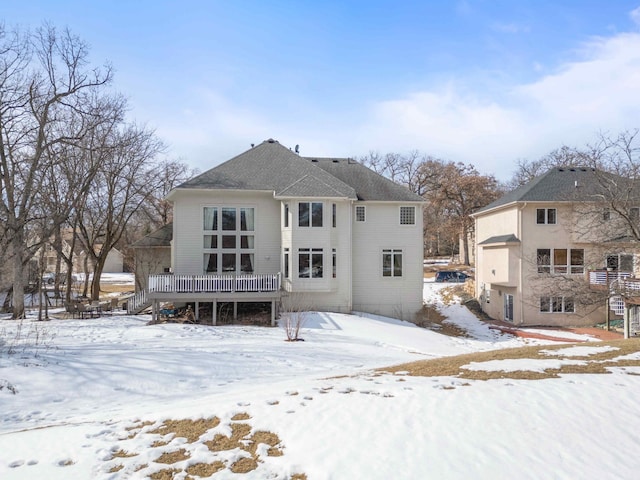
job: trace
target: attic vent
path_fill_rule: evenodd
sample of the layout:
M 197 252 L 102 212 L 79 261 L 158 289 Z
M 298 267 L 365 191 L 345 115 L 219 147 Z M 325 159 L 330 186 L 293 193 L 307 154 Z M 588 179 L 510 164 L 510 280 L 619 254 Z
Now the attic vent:
M 333 159 L 333 163 L 339 163 L 339 160 L 335 159 Z
M 562 168 L 558 168 L 559 173 L 560 172 L 564 172 L 564 169 Z
M 580 170 L 584 172 L 588 171 L 588 169 L 586 168 L 581 168 Z
M 269 143 L 276 143 L 276 141 L 274 139 L 270 138 L 266 141 Z
M 311 159 L 311 160 L 313 163 L 317 163 L 319 161 L 316 159 Z
M 572 172 L 576 172 L 576 169 L 575 168 L 571 168 L 570 171 Z

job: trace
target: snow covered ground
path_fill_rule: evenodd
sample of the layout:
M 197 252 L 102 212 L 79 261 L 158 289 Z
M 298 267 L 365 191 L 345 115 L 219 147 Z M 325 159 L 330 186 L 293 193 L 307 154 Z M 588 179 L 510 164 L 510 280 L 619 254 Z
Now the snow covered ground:
M 640 370 L 614 368 L 611 375 L 566 375 L 556 379 L 475 381 L 449 377 L 416 377 L 400 374 L 381 374 L 372 369 L 417 360 L 551 342 L 518 338 L 489 329 L 461 305 L 442 305 L 438 291 L 448 286 L 426 281 L 425 302 L 438 304 L 443 315 L 472 334 L 469 338 L 449 337 L 400 321 L 380 317 L 319 313 L 311 313 L 302 332 L 305 342 L 285 342 L 283 329 L 239 326 L 215 327 L 174 324 L 146 325 L 150 316 L 117 316 L 88 320 L 57 320 L 41 322 L 3 320 L 0 326 L 0 382 L 0 477 L 4 479 L 80 479 L 161 478 L 160 470 L 175 469 L 175 478 L 199 478 L 188 469 L 222 460 L 221 470 L 210 478 L 275 479 L 567 479 L 638 478 L 640 459 L 634 452 L 640 442 L 640 418 L 634 413 L 640 394 Z M 217 434 L 231 437 L 238 424 L 249 424 L 251 432 L 268 431 L 277 434 L 279 454 L 270 454 L 264 443 L 253 454 L 259 463 L 246 474 L 233 474 L 229 467 L 242 458 L 248 459 L 248 433 L 237 447 L 214 451 L 206 444 Z M 153 433 L 166 420 L 215 418 L 219 420 L 193 439 Z M 508 360 L 469 365 L 469 369 L 534 370 L 573 360 L 559 359 L 550 351 L 548 360 Z M 595 354 L 604 349 L 596 343 L 567 347 L 564 357 Z M 182 455 L 159 464 L 165 454 L 185 449 Z

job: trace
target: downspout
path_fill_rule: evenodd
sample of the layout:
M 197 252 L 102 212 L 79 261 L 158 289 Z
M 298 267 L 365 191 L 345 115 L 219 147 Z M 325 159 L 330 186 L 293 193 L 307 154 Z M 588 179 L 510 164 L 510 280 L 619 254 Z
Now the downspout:
M 520 298 L 518 303 L 520 312 L 519 318 L 520 320 L 520 324 L 524 324 L 524 293 L 523 284 L 524 280 L 523 267 L 523 263 L 524 245 L 522 233 L 522 212 L 527 205 L 525 201 L 518 211 L 517 228 L 517 238 L 520 239 L 519 271 L 520 278 L 518 283 L 519 283 L 520 294 L 519 295 Z
M 349 207 L 349 213 L 348 217 L 349 223 L 349 246 L 350 250 L 349 255 L 350 261 L 348 281 L 348 309 L 351 313 L 353 309 L 353 267 L 354 263 L 353 256 L 353 220 L 354 200 L 351 200 Z

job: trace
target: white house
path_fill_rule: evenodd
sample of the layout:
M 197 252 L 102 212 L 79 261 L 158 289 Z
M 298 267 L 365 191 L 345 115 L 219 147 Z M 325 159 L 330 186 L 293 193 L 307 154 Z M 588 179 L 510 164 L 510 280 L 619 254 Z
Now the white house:
M 156 316 L 162 302 L 192 302 L 197 316 L 205 305 L 214 325 L 220 312 L 219 305 L 224 302 L 270 302 L 273 323 L 282 295 L 296 300 L 306 308 L 322 311 L 348 312 L 359 311 L 411 320 L 422 305 L 423 267 L 422 198 L 351 159 L 304 158 L 271 139 L 178 186 L 167 196 L 174 206 L 173 239 L 171 243 L 171 274 L 149 275 L 148 296 Z

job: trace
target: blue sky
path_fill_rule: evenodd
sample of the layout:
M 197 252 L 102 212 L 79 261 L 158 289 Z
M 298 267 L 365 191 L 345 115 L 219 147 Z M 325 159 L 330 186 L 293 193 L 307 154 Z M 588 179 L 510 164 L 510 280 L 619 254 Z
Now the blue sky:
M 69 29 L 89 43 L 94 64 L 109 61 L 116 69 L 114 87 L 130 99 L 130 119 L 153 128 L 169 147 L 169 155 L 204 171 L 270 137 L 289 147 L 299 144 L 302 155 L 356 157 L 372 151 L 405 153 L 411 150 L 477 166 L 478 171 L 508 180 L 518 159 L 533 160 L 562 145 L 579 146 L 595 141 L 599 132 L 615 133 L 640 127 L 640 1 L 602 0 L 320 1 L 149 1 L 3 0 L 0 12 L 6 26 L 38 27 L 43 20 Z

